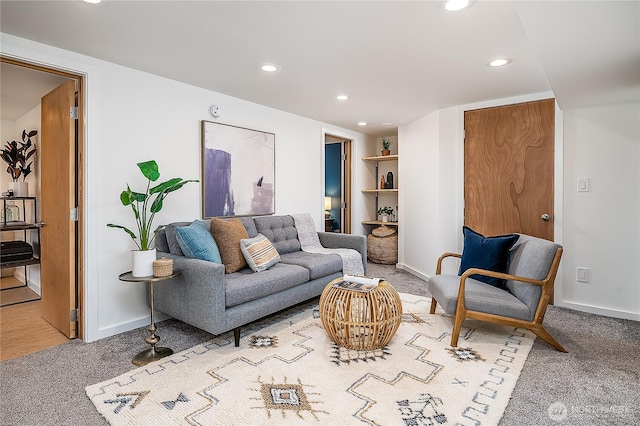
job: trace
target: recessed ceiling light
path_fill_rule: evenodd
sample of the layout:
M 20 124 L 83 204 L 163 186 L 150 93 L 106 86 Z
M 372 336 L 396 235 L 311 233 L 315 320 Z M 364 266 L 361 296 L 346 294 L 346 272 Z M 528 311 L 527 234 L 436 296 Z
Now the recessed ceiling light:
M 92 4 L 96 4 L 101 3 L 102 0 L 81 0 L 84 2 Z
M 336 98 L 334 99 L 342 101 L 347 100 L 350 98 L 346 95 L 338 95 L 334 97 Z
M 509 58 L 498 58 L 494 59 L 489 62 L 489 66 L 494 67 L 500 67 L 508 64 L 512 62 L 513 61 Z
M 266 72 L 275 72 L 280 70 L 280 68 L 278 65 L 272 64 L 263 64 L 261 67 L 262 70 Z
M 384 122 L 382 123 L 381 124 L 381 125 L 386 126 L 391 126 L 392 123 L 388 122 Z
M 458 11 L 467 8 L 469 5 L 469 0 L 449 0 L 445 2 L 445 9 L 449 11 Z
M 369 123 L 365 122 L 358 122 L 357 124 L 360 126 L 365 126 Z

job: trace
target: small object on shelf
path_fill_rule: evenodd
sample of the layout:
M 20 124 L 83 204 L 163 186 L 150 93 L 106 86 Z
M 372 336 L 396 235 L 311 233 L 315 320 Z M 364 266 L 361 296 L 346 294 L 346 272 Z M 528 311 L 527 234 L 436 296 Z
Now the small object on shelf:
M 387 178 L 384 187 L 386 189 L 393 189 L 394 187 L 394 177 L 392 172 L 388 172 L 387 174 Z
M 385 187 L 385 182 L 384 175 L 381 175 L 380 182 L 379 190 L 380 189 L 384 189 Z
M 8 225 L 15 224 L 15 222 L 20 222 L 20 210 L 18 206 L 16 206 L 14 201 L 9 201 L 5 207 L 2 212 L 2 222 Z M 21 223 L 24 224 L 24 222 Z
M 163 257 L 163 258 L 153 261 L 153 277 L 162 277 L 169 276 L 173 274 L 173 259 L 167 259 Z

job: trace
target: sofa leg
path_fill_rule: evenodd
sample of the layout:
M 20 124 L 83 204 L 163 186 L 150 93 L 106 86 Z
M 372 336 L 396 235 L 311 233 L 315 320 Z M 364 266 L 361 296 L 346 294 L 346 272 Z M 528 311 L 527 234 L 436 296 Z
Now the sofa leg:
M 240 327 L 238 327 L 233 330 L 234 335 L 234 339 L 235 347 L 239 347 L 240 339 Z

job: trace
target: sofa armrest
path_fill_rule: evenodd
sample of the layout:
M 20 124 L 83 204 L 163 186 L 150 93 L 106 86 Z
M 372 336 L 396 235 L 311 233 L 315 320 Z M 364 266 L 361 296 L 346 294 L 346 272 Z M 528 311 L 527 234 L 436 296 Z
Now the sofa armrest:
M 323 247 L 328 248 L 349 248 L 358 251 L 361 255 L 365 274 L 367 269 L 367 240 L 365 236 L 361 235 L 348 234 L 329 232 L 318 232 L 319 240 Z
M 189 258 L 164 252 L 158 252 L 158 258 L 173 259 L 175 269 L 181 269 L 181 274 L 173 279 L 154 283 L 154 302 L 157 309 L 175 318 L 217 335 L 217 330 L 225 328 L 225 292 L 224 279 L 225 269 L 224 265 L 198 259 Z

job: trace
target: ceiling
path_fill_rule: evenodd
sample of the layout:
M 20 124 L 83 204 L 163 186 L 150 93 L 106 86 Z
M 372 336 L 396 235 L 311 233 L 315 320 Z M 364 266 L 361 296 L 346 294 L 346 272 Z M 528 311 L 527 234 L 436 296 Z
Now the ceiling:
M 640 1 L 474 1 L 469 9 L 454 13 L 444 10 L 442 1 L 227 1 L 125 1 L 105 0 L 98 6 L 76 1 L 0 1 L 0 27 L 2 32 L 115 63 L 370 135 L 396 134 L 397 128 L 441 108 L 515 96 L 552 91 L 562 109 L 640 100 Z M 488 67 L 488 60 L 501 56 L 512 58 L 511 64 L 500 68 Z M 277 63 L 282 69 L 270 75 L 259 70 L 262 63 Z M 2 108 L 5 112 L 5 66 L 2 70 Z M 333 99 L 339 93 L 351 97 L 347 102 Z M 19 89 L 26 99 L 28 91 Z M 363 120 L 368 126 L 356 125 Z

